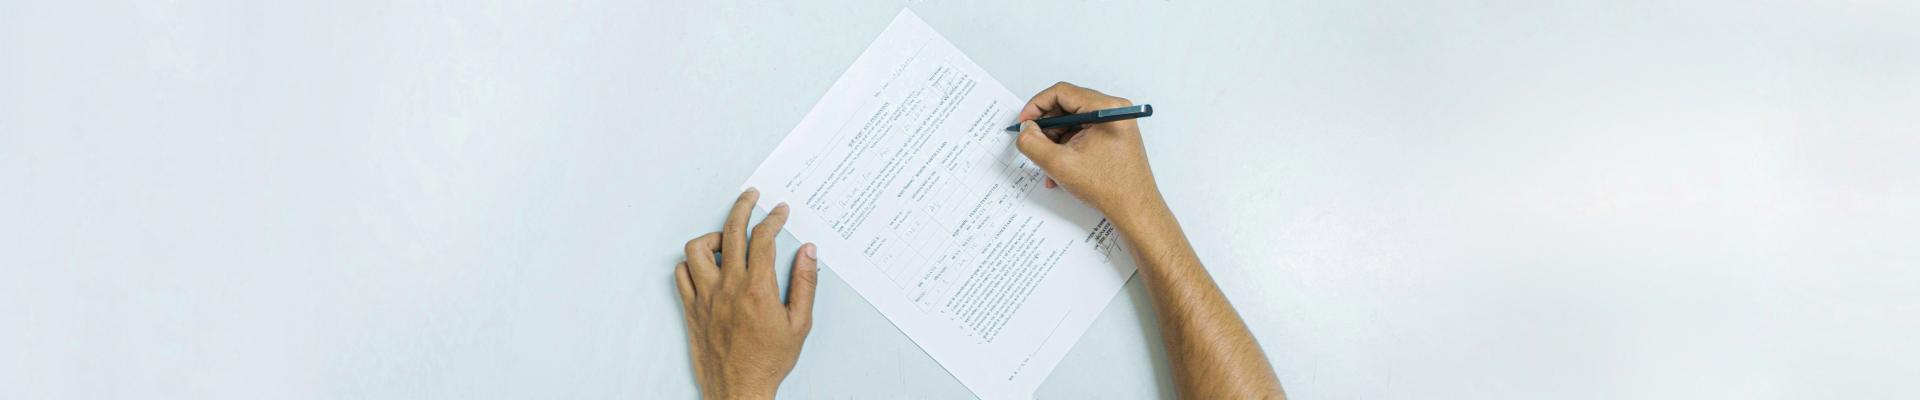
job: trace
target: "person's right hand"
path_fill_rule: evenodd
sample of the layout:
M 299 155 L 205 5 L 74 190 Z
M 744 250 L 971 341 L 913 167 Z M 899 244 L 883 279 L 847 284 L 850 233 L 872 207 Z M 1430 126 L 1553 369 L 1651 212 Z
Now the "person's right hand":
M 1018 149 L 1049 175 L 1047 187 L 1061 186 L 1077 198 L 1110 218 L 1116 218 L 1140 211 L 1163 201 L 1150 169 L 1137 123 L 1133 119 L 1087 125 L 1073 129 L 1051 129 L 1043 132 L 1031 121 L 1035 119 L 1132 105 L 1131 101 L 1061 81 L 1037 94 L 1025 106 L 1018 118 L 1022 130 L 1016 141 Z

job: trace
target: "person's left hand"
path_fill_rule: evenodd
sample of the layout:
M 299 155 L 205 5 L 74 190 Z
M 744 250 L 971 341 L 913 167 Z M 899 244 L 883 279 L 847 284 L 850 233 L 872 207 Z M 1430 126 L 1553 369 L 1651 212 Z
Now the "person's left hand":
M 772 398 L 781 381 L 793 369 L 811 325 L 812 308 L 817 281 L 817 261 L 813 244 L 803 244 L 792 267 L 787 304 L 782 304 L 773 267 L 774 240 L 789 216 L 785 202 L 774 208 L 752 232 L 750 241 L 746 231 L 752 209 L 760 193 L 750 188 L 737 199 L 722 231 L 694 238 L 685 245 L 686 260 L 678 265 L 675 272 L 687 326 L 695 374 L 705 399 Z M 717 264 L 713 254 L 722 253 Z

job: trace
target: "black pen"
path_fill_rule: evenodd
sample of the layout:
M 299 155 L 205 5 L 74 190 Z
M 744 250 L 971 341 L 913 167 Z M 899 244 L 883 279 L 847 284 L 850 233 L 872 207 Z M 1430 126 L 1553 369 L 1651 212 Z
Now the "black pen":
M 1051 117 L 1034 120 L 1040 129 L 1089 124 L 1147 117 L 1153 114 L 1153 106 L 1146 104 L 1132 106 L 1099 110 L 1089 112 Z M 1007 128 L 1007 132 L 1020 132 L 1020 125 L 1017 123 Z

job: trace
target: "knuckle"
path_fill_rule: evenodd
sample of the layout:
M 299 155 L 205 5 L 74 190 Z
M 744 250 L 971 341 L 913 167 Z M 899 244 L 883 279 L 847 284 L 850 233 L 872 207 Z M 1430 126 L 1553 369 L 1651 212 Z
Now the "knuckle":
M 769 298 L 775 295 L 774 290 L 768 285 L 753 285 L 746 291 L 746 295 L 753 298 L 760 299 Z

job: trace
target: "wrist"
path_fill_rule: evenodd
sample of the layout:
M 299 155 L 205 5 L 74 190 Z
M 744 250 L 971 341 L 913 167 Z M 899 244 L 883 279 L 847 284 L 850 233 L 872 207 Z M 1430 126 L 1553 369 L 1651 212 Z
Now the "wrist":
M 775 399 L 774 391 L 770 390 L 763 391 L 759 390 L 723 390 L 721 391 L 709 392 L 701 394 L 703 399 L 714 400 L 752 400 Z
M 1135 198 L 1119 206 L 1113 208 L 1105 213 L 1108 218 L 1121 233 L 1131 236 L 1137 235 L 1141 231 L 1153 226 L 1163 225 L 1173 215 L 1162 197 L 1156 191 Z
M 1153 201 L 1148 201 L 1124 213 L 1109 217 L 1115 229 L 1123 239 L 1136 260 L 1136 265 L 1150 286 L 1167 279 L 1173 279 L 1190 271 L 1189 266 L 1198 266 L 1197 259 L 1174 214 L 1164 201 L 1155 197 Z
M 764 387 L 760 385 L 730 385 L 717 384 L 713 385 L 702 385 L 702 398 L 712 400 L 749 400 L 774 399 L 778 387 Z

